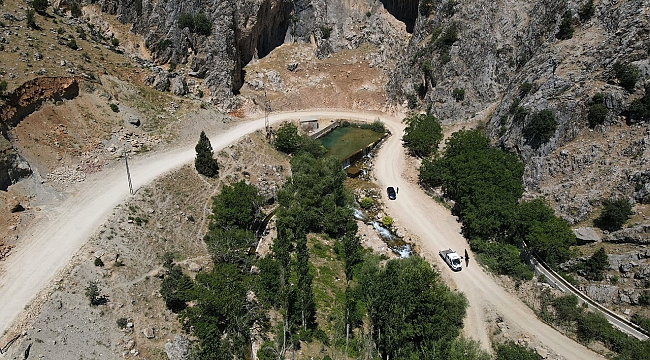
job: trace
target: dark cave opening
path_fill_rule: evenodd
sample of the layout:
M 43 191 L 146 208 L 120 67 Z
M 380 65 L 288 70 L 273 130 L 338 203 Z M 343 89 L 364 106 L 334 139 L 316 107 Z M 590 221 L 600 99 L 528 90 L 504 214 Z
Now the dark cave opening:
M 408 33 L 412 33 L 414 28 L 416 19 L 418 15 L 418 10 L 419 0 L 381 0 L 381 2 L 387 11 L 392 15 L 398 20 L 402 22 L 406 25 L 406 30 Z

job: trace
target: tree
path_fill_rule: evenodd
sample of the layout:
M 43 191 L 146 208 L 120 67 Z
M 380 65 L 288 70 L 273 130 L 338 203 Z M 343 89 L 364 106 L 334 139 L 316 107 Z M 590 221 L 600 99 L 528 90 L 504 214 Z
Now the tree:
M 578 12 L 581 21 L 584 22 L 588 20 L 595 14 L 595 10 L 593 0 L 589 0 L 582 6 L 581 6 Z
M 582 307 L 578 307 L 578 298 L 572 294 L 561 296 L 552 300 L 552 304 L 555 309 L 556 315 L 555 317 L 558 322 L 565 323 L 575 321 L 579 319 L 582 314 Z
M 6 80 L 1 80 L 0 83 L 0 95 L 4 94 L 6 90 L 7 90 L 8 84 Z
M 471 339 L 465 339 L 462 335 L 453 341 L 450 346 L 448 352 L 443 358 L 449 360 L 490 360 L 491 358 L 489 353 L 481 349 L 479 342 Z
M 434 351 L 445 353 L 450 344 L 459 335 L 468 302 L 462 294 L 450 291 L 439 279 L 439 273 L 435 272 L 427 262 L 418 256 L 405 259 L 388 261 L 384 268 L 378 268 L 375 264 L 369 263 L 362 268 L 358 287 L 363 290 L 364 299 L 372 329 L 372 335 L 378 350 L 383 358 L 400 359 L 418 359 L 430 358 Z
M 35 22 L 35 11 L 32 9 L 27 9 L 26 12 L 26 21 L 27 25 L 29 28 L 37 30 L 40 29 L 36 23 Z
M 606 253 L 604 247 L 600 247 L 585 263 L 586 278 L 590 280 L 601 281 L 604 277 L 602 272 L 609 267 L 609 261 Z
M 196 154 L 195 163 L 195 167 L 198 173 L 210 177 L 214 177 L 218 175 L 219 167 L 216 159 L 213 158 L 213 150 L 210 141 L 203 130 L 200 135 L 200 138 L 195 148 Z
M 620 85 L 626 90 L 631 91 L 634 89 L 639 76 L 639 71 L 637 67 L 633 65 L 629 64 L 625 64 L 618 62 L 614 64 L 613 70 L 617 79 L 618 79 Z
M 101 289 L 98 285 L 98 282 L 94 281 L 90 281 L 85 289 L 85 295 L 89 300 L 91 306 L 95 306 L 99 304 L 100 302 L 100 297 Z
M 597 125 L 601 125 L 605 122 L 608 112 L 607 105 L 606 107 L 604 96 L 602 93 L 596 93 L 588 104 L 589 107 L 588 112 L 588 119 L 589 125 L 592 129 Z
M 554 114 L 551 110 L 545 109 L 533 114 L 529 122 L 524 129 L 524 135 L 526 139 L 532 142 L 539 141 L 543 143 L 548 141 L 554 134 L 558 125 Z
M 427 157 L 436 151 L 438 144 L 443 138 L 441 125 L 437 119 L 431 113 L 419 114 L 411 115 L 403 120 L 407 125 L 402 139 L 405 146 L 411 155 L 419 157 Z
M 264 215 L 261 211 L 263 200 L 256 187 L 242 180 L 232 185 L 226 185 L 222 188 L 221 193 L 213 198 L 213 203 L 210 229 L 231 229 L 235 228 L 249 230 L 256 230 Z
M 556 36 L 558 39 L 563 40 L 571 39 L 574 33 L 572 15 L 572 11 L 568 10 L 563 14 L 557 35 Z
M 571 257 L 570 246 L 575 245 L 576 241 L 575 236 L 568 223 L 554 214 L 554 210 L 540 197 L 531 201 L 525 201 L 520 203 L 518 209 L 518 229 L 517 238 L 513 242 L 517 244 L 522 240 L 524 240 L 533 253 L 552 266 L 556 265 L 565 261 Z
M 191 299 L 191 292 L 193 288 L 193 283 L 190 277 L 182 273 L 182 268 L 178 265 L 173 264 L 169 272 L 165 277 L 161 283 L 160 293 L 164 300 L 167 307 L 174 312 L 178 313 L 185 309 L 187 305 L 185 302 Z
M 632 206 L 627 199 L 621 198 L 616 199 L 607 199 L 603 201 L 603 209 L 601 215 L 593 222 L 596 226 L 604 230 L 613 231 L 619 230 L 634 212 L 632 210 Z
M 298 134 L 298 129 L 296 125 L 290 122 L 284 122 L 278 129 L 275 134 L 275 138 L 274 145 L 277 150 L 289 154 L 293 154 L 299 150 L 301 142 L 301 138 Z
M 45 14 L 46 9 L 48 5 L 48 0 L 33 0 L 32 2 L 32 6 L 34 10 L 40 14 Z
M 82 11 L 80 6 L 78 2 L 76 1 L 74 1 L 71 6 L 71 10 L 70 8 L 72 18 L 73 17 L 78 18 L 82 16 Z
M 496 360 L 540 360 L 543 358 L 534 351 L 513 342 L 509 342 L 502 344 L 498 344 L 496 347 L 496 354 L 497 352 Z

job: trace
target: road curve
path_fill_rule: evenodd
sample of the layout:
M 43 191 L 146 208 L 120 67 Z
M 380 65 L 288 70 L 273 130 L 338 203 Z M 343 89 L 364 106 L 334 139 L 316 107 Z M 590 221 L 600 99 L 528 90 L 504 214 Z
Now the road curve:
M 517 323 L 533 337 L 567 359 L 595 359 L 601 357 L 579 344 L 565 337 L 538 319 L 533 312 L 514 296 L 507 293 L 477 266 L 471 266 L 451 275 L 437 255 L 438 249 L 451 247 L 460 250 L 466 248 L 466 242 L 460 233 L 460 226 L 449 212 L 424 194 L 419 188 L 402 177 L 405 155 L 401 145 L 401 135 L 404 127 L 398 119 L 385 114 L 330 110 L 310 110 L 274 114 L 269 117 L 270 124 L 301 117 L 344 118 L 370 121 L 380 118 L 394 134 L 384 144 L 377 159 L 375 175 L 381 186 L 399 186 L 398 200 L 387 203 L 387 211 L 421 239 L 420 245 L 424 256 L 442 269 L 444 277 L 451 279 L 456 287 L 467 295 L 470 305 L 466 322 L 466 335 L 489 345 L 486 325 L 483 319 L 486 307 L 493 308 L 510 323 Z M 86 181 L 76 186 L 62 203 L 55 208 L 43 210 L 39 220 L 0 266 L 0 334 L 4 334 L 19 317 L 24 308 L 33 300 L 40 290 L 46 287 L 71 259 L 74 254 L 111 214 L 112 210 L 130 196 L 123 165 L 116 164 L 101 172 L 88 177 Z M 195 154 L 193 146 L 138 156 L 129 162 L 134 188 L 138 189 L 165 173 L 176 169 L 193 160 Z M 257 119 L 240 124 L 220 134 L 208 134 L 215 152 L 264 126 L 264 119 Z
M 564 336 L 554 329 L 537 318 L 533 311 L 515 296 L 508 293 L 501 287 L 473 261 L 459 272 L 452 272 L 438 255 L 438 250 L 452 248 L 462 254 L 465 249 L 469 251 L 467 242 L 462 235 L 460 225 L 454 216 L 445 208 L 426 195 L 416 184 L 410 182 L 404 178 L 405 151 L 402 146 L 401 138 L 405 125 L 389 117 L 381 117 L 393 134 L 382 146 L 375 161 L 374 173 L 379 185 L 383 188 L 391 186 L 400 188 L 396 201 L 387 201 L 387 213 L 419 238 L 419 245 L 423 256 L 441 269 L 444 278 L 448 280 L 467 296 L 469 303 L 468 311 L 464 326 L 464 335 L 479 341 L 485 349 L 489 344 L 488 328 L 484 319 L 488 309 L 493 309 L 508 323 L 523 329 L 532 338 L 566 359 L 605 359 L 584 346 Z M 475 258 L 470 250 L 470 260 Z

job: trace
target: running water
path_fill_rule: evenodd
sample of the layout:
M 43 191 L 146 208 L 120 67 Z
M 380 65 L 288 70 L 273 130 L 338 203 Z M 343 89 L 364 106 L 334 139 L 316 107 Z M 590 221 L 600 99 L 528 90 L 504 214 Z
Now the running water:
M 381 226 L 378 222 L 374 221 L 372 223 L 373 226 L 383 238 L 390 240 L 393 240 L 393 234 L 387 229 Z

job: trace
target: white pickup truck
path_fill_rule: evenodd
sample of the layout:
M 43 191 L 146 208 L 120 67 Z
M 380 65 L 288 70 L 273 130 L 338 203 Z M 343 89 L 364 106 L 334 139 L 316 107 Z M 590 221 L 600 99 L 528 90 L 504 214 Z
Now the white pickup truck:
M 453 271 L 458 271 L 462 270 L 462 265 L 461 258 L 454 250 L 450 249 L 447 250 L 441 250 L 440 249 L 439 254 L 450 267 Z

